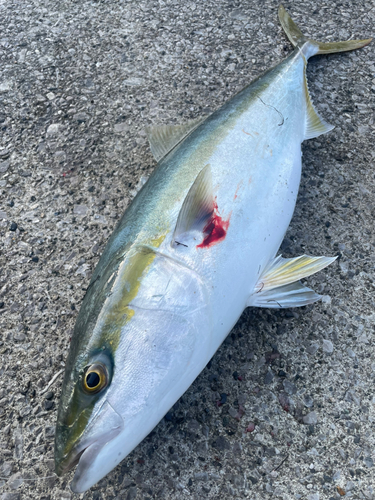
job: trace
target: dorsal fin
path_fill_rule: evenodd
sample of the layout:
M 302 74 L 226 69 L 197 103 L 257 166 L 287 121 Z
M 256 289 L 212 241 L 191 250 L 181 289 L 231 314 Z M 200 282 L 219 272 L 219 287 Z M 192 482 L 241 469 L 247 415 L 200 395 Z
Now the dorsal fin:
M 184 139 L 204 121 L 206 117 L 192 120 L 180 125 L 164 125 L 149 127 L 146 130 L 151 150 L 157 162 L 158 162 L 164 157 L 178 144 Z
M 202 232 L 212 216 L 214 211 L 214 204 L 212 182 L 212 177 L 210 165 L 208 164 L 201 170 L 189 191 L 182 205 L 177 221 L 172 242 L 172 245 L 182 235 L 191 231 L 197 230 Z

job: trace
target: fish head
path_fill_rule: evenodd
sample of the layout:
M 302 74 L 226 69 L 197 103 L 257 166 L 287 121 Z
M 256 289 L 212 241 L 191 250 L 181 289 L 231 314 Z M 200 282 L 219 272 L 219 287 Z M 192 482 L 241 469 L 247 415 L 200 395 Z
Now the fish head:
M 190 385 L 207 362 L 210 342 L 206 292 L 199 279 L 188 270 L 181 269 L 170 260 L 155 258 L 154 265 L 143 278 L 139 291 L 131 300 L 126 296 L 127 284 L 113 287 L 92 327 L 93 331 L 85 346 L 77 330 L 73 336 L 71 349 L 68 358 L 56 429 L 55 446 L 56 473 L 61 474 L 78 463 L 71 487 L 75 493 L 84 492 L 106 475 L 138 445 L 157 424 Z
M 84 353 L 77 357 L 71 370 L 66 370 L 58 414 L 55 438 L 55 470 L 58 475 L 62 475 L 78 463 L 81 470 L 85 470 L 106 444 L 120 434 L 124 426 L 122 417 L 111 405 L 106 397 L 113 378 L 113 358 L 109 350 L 103 349 L 99 351 Z
M 71 383 L 71 391 L 64 390 L 58 416 L 55 440 L 55 459 L 56 471 L 59 476 L 77 465 L 71 488 L 76 493 L 84 492 L 96 483 L 121 462 L 152 430 L 189 386 L 201 368 L 201 363 L 194 364 L 194 358 L 199 352 L 197 338 L 198 334 L 191 323 L 178 315 L 164 311 L 137 311 L 124 338 L 119 344 L 112 364 L 110 356 L 103 353 L 72 374 L 72 378 L 76 378 L 75 384 Z M 109 384 L 96 394 L 87 394 L 87 385 L 99 384 L 99 377 L 104 373 Z

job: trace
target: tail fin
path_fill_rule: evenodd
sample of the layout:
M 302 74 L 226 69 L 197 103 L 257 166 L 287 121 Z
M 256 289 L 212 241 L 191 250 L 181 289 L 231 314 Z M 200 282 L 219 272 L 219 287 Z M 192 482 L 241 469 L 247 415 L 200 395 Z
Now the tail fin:
M 312 56 L 318 54 L 325 54 L 349 51 L 361 48 L 369 44 L 372 40 L 372 38 L 361 40 L 353 40 L 338 42 L 321 43 L 317 41 L 306 38 L 291 18 L 282 5 L 280 4 L 278 14 L 280 22 L 288 38 L 294 47 L 298 46 L 302 48 L 304 54 L 307 59 Z
M 354 50 L 363 47 L 370 43 L 372 39 L 358 40 L 351 40 L 342 42 L 322 43 L 316 41 L 305 37 L 298 27 L 291 18 L 282 5 L 280 5 L 278 13 L 279 19 L 284 30 L 288 38 L 294 47 L 299 47 L 306 59 L 317 54 L 324 54 Z M 304 79 L 306 112 L 304 139 L 314 138 L 326 133 L 335 128 L 324 120 L 315 109 L 310 96 L 306 76 L 306 62 Z

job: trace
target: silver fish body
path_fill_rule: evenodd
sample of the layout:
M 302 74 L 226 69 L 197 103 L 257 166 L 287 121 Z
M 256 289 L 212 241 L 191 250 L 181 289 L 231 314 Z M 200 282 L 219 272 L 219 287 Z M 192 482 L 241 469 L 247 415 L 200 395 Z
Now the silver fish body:
M 67 362 L 57 422 L 55 456 L 57 473 L 61 474 L 79 461 L 71 489 L 77 492 L 85 491 L 108 473 L 147 435 L 194 380 L 215 352 L 247 306 L 270 307 L 297 306 L 313 302 L 320 297 L 299 283 L 300 279 L 321 269 L 335 259 L 305 256 L 295 259 L 274 258 L 293 214 L 301 175 L 301 144 L 304 139 L 325 133 L 332 128 L 321 119 L 312 106 L 306 85 L 305 72 L 307 58 L 315 53 L 348 50 L 365 45 L 368 41 L 339 42 L 348 45 L 321 44 L 302 38 L 298 29 L 281 7 L 279 14 L 284 28 L 295 47 L 288 58 L 256 80 L 201 123 L 173 140 L 173 132 L 153 133 L 151 141 L 165 153 L 151 177 L 130 205 L 110 239 L 93 275 L 78 317 Z

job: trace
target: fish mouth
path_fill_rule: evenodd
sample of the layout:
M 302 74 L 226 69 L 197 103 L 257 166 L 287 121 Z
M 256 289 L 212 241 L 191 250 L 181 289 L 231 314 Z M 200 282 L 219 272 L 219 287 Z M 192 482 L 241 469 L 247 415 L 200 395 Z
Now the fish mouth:
M 63 460 L 63 461 L 58 464 L 55 469 L 57 475 L 60 476 L 66 473 L 73 468 L 79 463 L 81 457 L 90 445 L 87 445 L 87 446 L 79 451 L 77 449 L 73 449 Z
M 102 449 L 107 443 L 102 444 L 100 443 L 93 443 L 87 447 L 79 454 L 78 461 L 78 465 L 76 470 L 70 487 L 73 492 L 78 494 L 83 492 L 87 490 L 86 482 L 89 480 L 88 475 L 91 466 Z M 95 483 L 96 480 L 89 482 Z
M 124 423 L 122 418 L 113 408 L 107 400 L 100 409 L 100 410 L 84 432 L 80 440 L 73 446 L 69 452 L 60 458 L 58 453 L 55 457 L 55 469 L 58 476 L 63 475 L 77 465 L 78 466 L 76 470 L 71 488 L 75 492 L 85 491 L 78 485 L 85 481 L 85 477 L 90 470 L 91 466 L 100 452 L 106 445 L 120 434 L 124 427 Z

